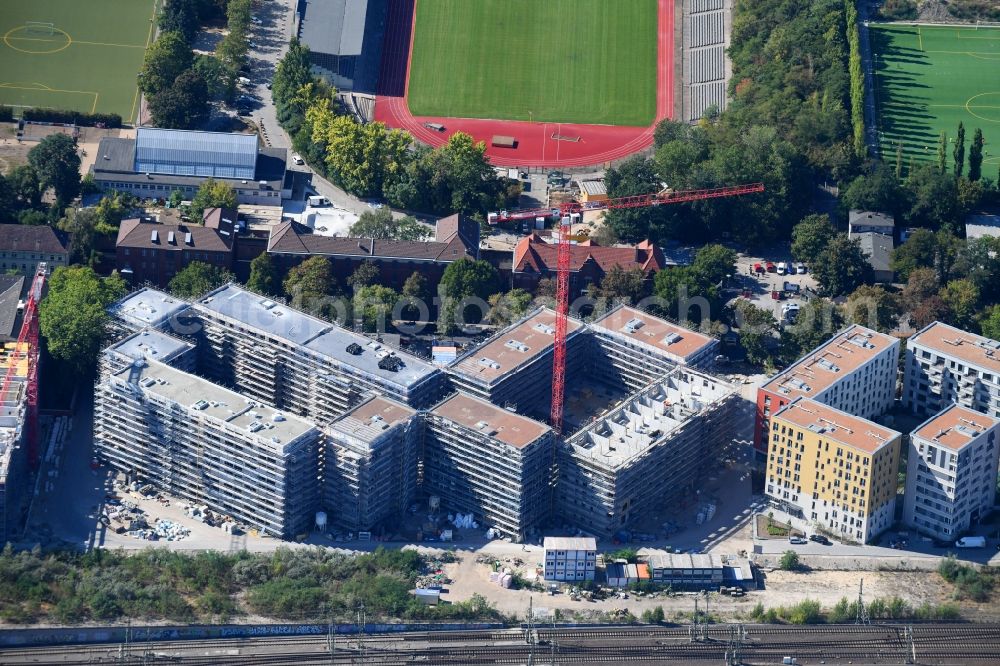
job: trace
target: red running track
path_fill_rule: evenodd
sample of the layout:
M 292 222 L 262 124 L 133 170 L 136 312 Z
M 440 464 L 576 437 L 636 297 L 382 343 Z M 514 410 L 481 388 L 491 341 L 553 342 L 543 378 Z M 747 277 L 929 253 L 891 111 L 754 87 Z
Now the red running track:
M 416 0 L 389 0 L 383 59 L 375 108 L 375 119 L 391 127 L 406 129 L 420 141 L 435 147 L 444 144 L 452 133 L 459 131 L 469 134 L 477 141 L 484 141 L 492 163 L 499 166 L 537 167 L 578 167 L 596 165 L 626 157 L 652 145 L 655 123 L 648 127 L 636 127 L 413 116 L 409 111 L 406 99 L 409 65 L 411 59 Z M 658 0 L 657 122 L 673 116 L 674 4 L 672 0 Z M 515 148 L 492 147 L 490 142 L 493 135 L 514 136 L 518 142 Z M 448 128 L 444 133 L 426 128 L 423 123 L 438 123 Z M 551 136 L 579 137 L 578 141 L 555 140 Z

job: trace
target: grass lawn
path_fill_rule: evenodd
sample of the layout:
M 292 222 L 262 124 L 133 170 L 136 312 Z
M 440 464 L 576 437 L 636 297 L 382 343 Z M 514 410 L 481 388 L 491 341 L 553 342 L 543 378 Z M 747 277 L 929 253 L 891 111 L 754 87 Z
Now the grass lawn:
M 145 49 L 152 37 L 155 0 L 31 0 L 26 2 L 6 3 L 0 19 L 0 104 L 21 107 L 41 107 L 120 114 L 126 122 L 134 118 L 137 104 L 136 76 L 141 67 Z M 51 23 L 53 27 L 31 27 L 31 23 Z
M 871 25 L 871 32 L 876 64 L 877 98 L 882 150 L 886 160 L 892 162 L 898 145 L 903 145 L 904 166 L 911 156 L 919 160 L 936 161 L 940 131 L 946 131 L 951 145 L 961 120 L 966 128 L 966 151 L 976 128 L 982 129 L 986 143 L 983 170 L 984 176 L 994 177 L 1000 159 L 1000 28 L 902 26 L 904 25 Z M 948 152 L 948 165 L 953 164 L 950 145 Z
M 408 105 L 413 115 L 645 126 L 653 122 L 656 110 L 657 0 L 628 0 L 620 3 L 597 0 L 418 0 L 408 94 Z

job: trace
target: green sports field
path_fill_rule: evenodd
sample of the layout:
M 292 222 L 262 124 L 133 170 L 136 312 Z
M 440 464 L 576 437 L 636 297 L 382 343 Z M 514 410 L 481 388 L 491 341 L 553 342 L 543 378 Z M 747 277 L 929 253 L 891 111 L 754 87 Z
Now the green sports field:
M 418 0 L 408 91 L 408 105 L 413 115 L 644 126 L 652 124 L 656 113 L 657 0 L 543 0 Z
M 0 16 L 0 104 L 21 107 L 40 107 L 120 114 L 127 121 L 134 118 L 137 104 L 136 76 L 141 67 L 145 49 L 151 39 L 153 30 L 154 0 L 26 0 L 19 2 L 6 2 Z
M 882 151 L 887 158 L 895 154 L 898 144 L 903 146 L 904 155 L 923 160 L 936 160 L 940 131 L 947 132 L 950 142 L 955 136 L 959 122 L 965 123 L 967 148 L 975 128 L 982 129 L 986 141 L 984 164 L 998 164 L 1000 157 L 1000 28 L 903 26 L 872 24 L 871 30 L 876 76 L 876 94 Z M 992 176 L 996 169 L 989 171 L 984 167 L 984 174 Z

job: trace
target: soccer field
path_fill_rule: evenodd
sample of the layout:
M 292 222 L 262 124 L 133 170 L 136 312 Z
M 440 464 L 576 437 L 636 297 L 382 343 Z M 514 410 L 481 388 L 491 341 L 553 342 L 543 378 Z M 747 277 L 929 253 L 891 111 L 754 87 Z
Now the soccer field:
M 872 24 L 871 29 L 876 79 L 876 94 L 882 152 L 887 160 L 892 160 L 898 145 L 902 145 L 905 159 L 936 160 L 940 131 L 946 131 L 950 142 L 954 139 L 960 120 L 965 125 L 967 150 L 975 128 L 981 128 L 986 142 L 984 164 L 1000 163 L 1000 152 L 996 148 L 1000 143 L 1000 28 L 903 26 Z M 989 171 L 984 167 L 984 174 L 994 176 L 995 169 Z M 953 163 L 949 146 L 948 163 Z
M 657 61 L 657 0 L 629 0 L 622 2 L 594 0 L 417 0 L 412 58 L 409 73 L 408 104 L 413 115 L 618 125 L 647 126 L 654 121 L 656 111 Z
M 145 50 L 153 35 L 154 0 L 30 0 L 6 3 L 0 19 L 0 105 L 20 107 L 40 107 L 120 114 L 127 123 L 134 119 L 138 100 L 136 76 L 141 67 Z

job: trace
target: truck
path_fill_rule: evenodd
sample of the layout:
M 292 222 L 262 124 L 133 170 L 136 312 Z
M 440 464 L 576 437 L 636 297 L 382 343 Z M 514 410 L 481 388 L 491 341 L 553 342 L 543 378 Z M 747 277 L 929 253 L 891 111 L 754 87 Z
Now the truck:
M 330 206 L 331 202 L 326 197 L 320 196 L 309 196 L 308 201 L 308 205 L 312 207 L 323 207 Z
M 968 537 L 963 537 L 955 541 L 955 548 L 982 548 L 986 546 L 986 540 L 984 536 L 966 536 Z

